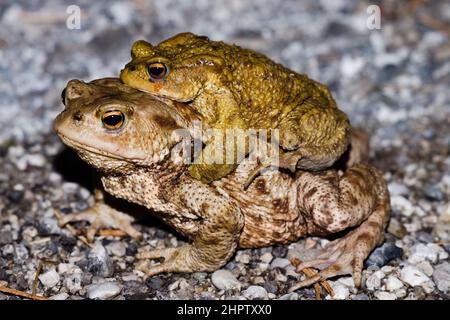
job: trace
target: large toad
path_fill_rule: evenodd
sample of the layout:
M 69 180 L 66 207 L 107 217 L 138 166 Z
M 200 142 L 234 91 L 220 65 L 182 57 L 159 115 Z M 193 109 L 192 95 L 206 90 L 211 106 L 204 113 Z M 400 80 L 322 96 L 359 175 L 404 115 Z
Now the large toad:
M 298 168 L 308 170 L 318 170 L 329 167 L 347 149 L 350 133 L 350 127 L 346 114 L 339 110 L 327 87 L 301 74 L 288 69 L 257 52 L 222 42 L 212 41 L 206 37 L 188 33 L 181 33 L 154 46 L 142 40 L 134 43 L 131 52 L 133 58 L 121 72 L 121 78 L 124 83 L 134 88 L 159 96 L 186 103 L 203 116 L 203 125 L 221 130 L 232 128 L 280 129 L 279 144 L 281 148 L 281 155 L 276 166 L 294 171 Z M 192 177 L 207 182 L 219 179 L 235 169 L 241 159 L 237 157 L 234 163 L 223 163 L 219 160 L 227 150 L 219 150 L 212 142 L 214 135 L 204 141 L 206 145 L 198 160 L 188 169 Z M 261 169 L 274 164 L 269 162 L 262 164 Z M 256 168 L 250 179 L 259 172 Z
M 208 185 L 187 175 L 187 164 L 182 163 L 184 148 L 178 148 L 186 137 L 183 128 L 190 128 L 192 122 L 200 117 L 183 104 L 158 99 L 123 85 L 116 79 L 101 79 L 89 83 L 73 80 L 68 83 L 64 95 L 66 109 L 55 119 L 54 128 L 64 143 L 76 150 L 80 157 L 98 170 L 105 190 L 112 195 L 149 208 L 162 220 L 193 241 L 189 244 L 180 247 L 155 250 L 142 254 L 141 258 L 164 258 L 164 262 L 150 267 L 149 276 L 164 272 L 182 272 L 213 271 L 224 265 L 238 248 L 252 248 L 288 243 L 307 236 L 325 236 L 340 233 L 340 237 L 332 241 L 310 261 L 303 261 L 298 268 L 313 267 L 321 269 L 317 275 L 300 283 L 297 288 L 337 275 L 352 274 L 356 285 L 360 285 L 363 262 L 374 247 L 382 241 L 385 227 L 389 217 L 389 197 L 386 185 L 379 170 L 365 164 L 354 164 L 343 172 L 333 169 L 316 172 L 297 171 L 296 176 L 274 170 L 265 172 L 254 180 L 246 191 L 241 187 L 256 164 L 247 157 L 232 174 Z M 101 212 L 122 223 L 123 216 L 103 203 Z M 81 213 L 81 218 L 87 218 L 86 213 Z

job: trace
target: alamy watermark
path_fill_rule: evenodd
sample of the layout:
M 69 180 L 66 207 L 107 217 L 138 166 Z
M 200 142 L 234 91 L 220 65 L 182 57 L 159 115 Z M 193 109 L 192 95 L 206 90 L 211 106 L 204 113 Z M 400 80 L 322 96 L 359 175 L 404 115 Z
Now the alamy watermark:
M 381 10 L 379 6 L 377 5 L 371 5 L 367 7 L 366 12 L 368 16 L 366 20 L 366 27 L 370 30 L 377 30 L 381 29 Z
M 66 27 L 70 30 L 77 30 L 81 29 L 81 8 L 77 5 L 71 5 L 66 8 L 66 12 L 68 16 L 66 20 Z

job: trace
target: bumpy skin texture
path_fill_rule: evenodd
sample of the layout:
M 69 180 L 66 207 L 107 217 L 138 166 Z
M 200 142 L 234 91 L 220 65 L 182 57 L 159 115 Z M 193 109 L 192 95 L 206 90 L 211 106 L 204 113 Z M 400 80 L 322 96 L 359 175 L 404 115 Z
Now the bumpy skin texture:
M 283 152 L 278 166 L 293 171 L 297 168 L 309 170 L 317 170 L 329 167 L 348 147 L 350 132 L 350 126 L 346 115 L 338 109 L 327 87 L 309 78 L 303 74 L 299 74 L 280 65 L 261 54 L 238 46 L 210 40 L 206 37 L 183 32 L 155 46 L 142 40 L 135 42 L 131 51 L 133 58 L 121 72 L 121 79 L 126 84 L 143 91 L 182 102 L 186 102 L 203 116 L 205 126 L 224 130 L 228 128 L 252 129 L 280 129 L 280 145 Z M 220 179 L 233 170 L 242 159 L 238 159 L 234 165 L 211 164 L 215 150 L 210 141 L 205 141 L 206 145 L 197 164 L 188 168 L 192 176 L 205 182 Z M 161 81 L 150 80 L 148 66 L 155 62 L 161 62 L 168 66 L 168 75 Z
M 192 243 L 181 247 L 156 250 L 140 254 L 140 258 L 165 258 L 163 262 L 148 269 L 149 276 L 162 272 L 191 272 L 216 270 L 227 262 L 237 247 L 250 248 L 289 243 L 307 235 L 327 236 L 349 229 L 345 235 L 331 242 L 312 261 L 303 261 L 301 268 L 307 266 L 322 269 L 315 277 L 298 284 L 294 288 L 309 285 L 322 279 L 343 274 L 353 274 L 356 285 L 360 285 L 363 262 L 373 248 L 383 240 L 383 232 L 389 217 L 389 197 L 386 185 L 379 170 L 365 164 L 355 164 L 341 173 L 333 168 L 318 172 L 298 171 L 294 177 L 276 170 L 265 172 L 245 191 L 242 186 L 250 171 L 257 165 L 248 158 L 244 159 L 235 171 L 224 178 L 207 185 L 187 175 L 187 165 L 177 160 L 184 155 L 177 148 L 181 142 L 177 129 L 187 128 L 198 116 L 185 106 L 169 101 L 162 101 L 151 96 L 128 88 L 113 79 L 102 79 L 87 84 L 73 79 L 66 88 L 66 109 L 55 119 L 54 128 L 65 144 L 77 150 L 80 157 L 99 170 L 105 190 L 115 196 L 152 209 L 155 214 L 182 234 L 192 239 Z M 102 115 L 112 110 L 118 110 L 127 116 L 122 128 L 114 130 L 106 129 L 102 123 Z M 177 150 L 178 157 L 169 157 L 172 150 Z M 362 158 L 355 149 L 355 159 Z

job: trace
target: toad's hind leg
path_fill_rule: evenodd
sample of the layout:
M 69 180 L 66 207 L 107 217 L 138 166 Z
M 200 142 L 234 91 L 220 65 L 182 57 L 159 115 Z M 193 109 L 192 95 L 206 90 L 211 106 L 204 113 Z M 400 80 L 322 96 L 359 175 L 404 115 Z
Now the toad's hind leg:
M 358 164 L 348 169 L 342 177 L 338 177 L 335 171 L 324 172 L 319 174 L 304 173 L 300 178 L 299 189 L 299 200 L 301 209 L 308 223 L 308 234 L 313 235 L 323 235 L 330 234 L 354 227 L 354 229 L 341 238 L 331 242 L 313 258 L 298 265 L 297 270 L 313 267 L 322 270 L 316 275 L 297 284 L 290 289 L 290 292 L 328 278 L 340 275 L 352 274 L 356 287 L 361 286 L 361 275 L 364 261 L 372 250 L 381 243 L 384 237 L 384 232 L 390 213 L 389 196 L 386 185 L 379 171 L 367 165 Z

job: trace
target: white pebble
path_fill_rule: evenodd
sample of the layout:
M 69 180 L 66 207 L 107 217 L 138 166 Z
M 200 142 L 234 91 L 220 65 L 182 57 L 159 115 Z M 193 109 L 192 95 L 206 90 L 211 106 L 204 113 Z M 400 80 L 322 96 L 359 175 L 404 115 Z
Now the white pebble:
M 386 285 L 386 289 L 392 292 L 393 291 L 395 291 L 403 287 L 404 286 L 403 282 L 398 279 L 397 277 L 393 276 L 389 276 L 385 281 Z
M 229 270 L 221 269 L 214 272 L 211 277 L 211 280 L 214 286 L 222 290 L 230 290 L 235 289 L 240 290 L 241 286 L 241 284 L 236 278 Z
M 108 253 L 118 257 L 122 257 L 125 256 L 126 252 L 127 245 L 125 243 L 121 242 L 112 242 L 106 246 L 106 249 Z
M 238 262 L 245 264 L 248 264 L 250 262 L 251 258 L 249 254 L 245 253 L 242 251 L 238 251 L 237 255 L 236 253 L 235 261 Z
M 285 268 L 290 265 L 291 265 L 290 261 L 288 259 L 280 258 L 275 258 L 271 263 L 270 267 L 272 268 L 270 269 L 279 268 L 283 269 Z
M 397 296 L 395 294 L 383 291 L 379 291 L 374 294 L 377 299 L 380 300 L 396 300 L 397 298 Z
M 400 279 L 404 282 L 413 287 L 415 286 L 419 286 L 425 283 L 430 281 L 430 278 L 422 271 L 416 267 L 411 265 L 409 265 L 404 267 L 401 271 Z
M 268 295 L 266 289 L 260 286 L 257 286 L 253 285 L 244 290 L 243 293 L 244 297 L 245 297 L 250 300 L 256 300 L 254 299 L 260 300 L 264 300 L 268 299 Z
M 414 265 L 424 272 L 427 276 L 431 277 L 433 273 L 433 266 L 427 261 L 423 261 Z
M 116 296 L 120 293 L 121 289 L 115 282 L 103 282 L 105 283 L 95 284 L 90 286 L 87 291 L 87 296 L 88 294 L 89 299 L 100 299 L 100 300 L 112 298 Z
M 271 262 L 273 258 L 273 255 L 269 252 L 268 252 L 261 255 L 260 260 L 265 263 L 267 263 L 267 264 Z
M 445 293 L 446 293 L 450 292 L 450 265 L 447 261 L 443 263 L 436 266 L 433 274 L 433 278 L 439 290 Z
M 335 282 L 331 284 L 331 285 L 334 292 L 334 297 L 332 297 L 329 295 L 327 295 L 326 299 L 344 300 L 348 298 L 350 294 L 350 292 L 348 288 L 344 285 L 340 283 L 336 282 Z
M 408 259 L 409 262 L 413 264 L 427 260 L 431 262 L 431 263 L 435 263 L 439 260 L 448 258 L 448 253 L 442 248 L 436 244 L 432 243 L 424 244 L 420 243 L 415 245 L 411 249 L 411 253 Z
M 50 297 L 49 296 L 49 300 L 66 300 L 69 296 L 66 292 L 62 292 L 64 293 L 61 293 L 54 295 Z
M 388 189 L 391 196 L 398 195 L 405 196 L 409 194 L 409 190 L 408 187 L 402 184 L 396 182 L 392 182 L 388 184 Z
M 40 282 L 47 288 L 51 288 L 55 286 L 59 283 L 60 279 L 60 277 L 58 273 L 57 273 L 55 269 L 50 269 L 50 270 L 40 275 L 39 278 Z
M 366 281 L 366 285 L 367 289 L 372 291 L 380 287 L 381 285 L 381 279 L 375 274 L 373 274 L 367 278 Z
M 291 292 L 293 293 L 289 293 L 282 296 L 277 299 L 279 300 L 298 300 L 299 296 L 296 292 Z
M 36 167 L 42 167 L 45 165 L 46 161 L 45 157 L 43 155 L 39 154 L 29 154 L 26 156 L 26 160 L 29 165 Z
M 412 215 L 414 211 L 414 207 L 412 203 L 406 198 L 402 196 L 398 195 L 395 195 L 391 197 L 391 204 L 394 211 L 398 211 L 399 212 L 403 215 L 408 217 Z

